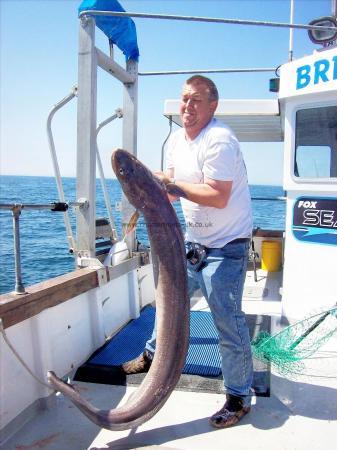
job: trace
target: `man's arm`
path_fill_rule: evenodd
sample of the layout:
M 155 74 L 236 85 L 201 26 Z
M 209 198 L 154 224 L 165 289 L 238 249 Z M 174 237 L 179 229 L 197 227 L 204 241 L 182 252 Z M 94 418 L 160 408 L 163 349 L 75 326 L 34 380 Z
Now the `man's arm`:
M 176 182 L 176 185 L 182 189 L 186 194 L 188 199 L 193 202 L 200 204 L 200 205 L 209 206 L 221 209 L 226 207 L 231 193 L 232 185 L 232 181 L 223 181 L 210 179 L 205 177 L 204 179 L 204 183 L 198 184 L 189 183 L 181 181 Z
M 204 179 L 204 183 L 197 184 L 180 181 L 175 181 L 176 186 L 183 190 L 190 201 L 197 203 L 201 205 L 219 208 L 225 208 L 230 197 L 232 186 L 232 181 L 225 181 L 215 180 L 205 177 Z M 174 178 L 174 169 L 169 169 L 164 173 L 158 171 L 155 175 L 159 178 L 166 184 L 170 183 L 172 178 Z M 171 201 L 175 200 L 176 198 L 169 196 Z

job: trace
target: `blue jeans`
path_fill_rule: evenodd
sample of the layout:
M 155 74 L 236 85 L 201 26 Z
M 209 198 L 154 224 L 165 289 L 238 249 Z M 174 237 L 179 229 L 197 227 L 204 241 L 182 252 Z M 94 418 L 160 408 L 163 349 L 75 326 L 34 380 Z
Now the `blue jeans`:
M 245 406 L 250 405 L 250 396 L 253 377 L 253 367 L 249 332 L 246 322 L 245 315 L 241 308 L 243 288 L 248 260 L 249 242 L 230 243 L 219 249 L 208 249 L 205 265 L 198 273 L 188 268 L 188 280 L 189 296 L 191 297 L 199 287 L 208 303 L 216 327 L 219 335 L 219 346 L 222 363 L 222 371 L 225 389 L 226 393 L 245 398 Z M 154 354 L 156 339 L 156 324 L 152 336 L 145 346 L 147 350 Z

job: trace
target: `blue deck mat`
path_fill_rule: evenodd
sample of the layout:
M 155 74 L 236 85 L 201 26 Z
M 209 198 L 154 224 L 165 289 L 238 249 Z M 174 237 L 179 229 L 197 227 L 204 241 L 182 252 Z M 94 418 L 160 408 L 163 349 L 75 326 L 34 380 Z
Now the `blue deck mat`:
M 196 311 L 190 311 L 190 341 L 188 353 L 183 373 L 186 374 L 215 377 L 221 375 L 221 363 L 218 345 L 218 338 L 216 329 L 210 312 Z M 132 321 L 125 327 L 106 345 L 87 362 L 90 364 L 109 366 L 119 366 L 123 363 L 136 357 L 143 351 L 146 342 L 151 336 L 154 324 L 155 314 L 155 308 L 148 306 L 142 310 L 140 317 Z

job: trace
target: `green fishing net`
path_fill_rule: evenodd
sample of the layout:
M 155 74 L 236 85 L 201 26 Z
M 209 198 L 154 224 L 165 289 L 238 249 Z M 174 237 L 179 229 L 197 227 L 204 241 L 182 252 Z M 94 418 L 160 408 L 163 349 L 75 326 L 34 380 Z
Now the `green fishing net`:
M 323 312 L 317 313 L 283 329 L 283 330 L 272 336 L 266 332 L 260 332 L 252 342 L 252 347 L 253 355 L 260 360 L 266 363 L 270 362 L 279 373 L 286 376 L 296 373 L 298 374 L 302 372 L 304 367 L 303 360 L 308 358 L 318 350 L 333 334 L 337 332 L 337 307 L 335 307 Z

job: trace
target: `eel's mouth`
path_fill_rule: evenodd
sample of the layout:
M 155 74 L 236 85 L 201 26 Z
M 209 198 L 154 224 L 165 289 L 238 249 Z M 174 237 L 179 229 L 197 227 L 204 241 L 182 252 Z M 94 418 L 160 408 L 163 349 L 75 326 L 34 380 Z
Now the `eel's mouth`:
M 111 161 L 112 167 L 116 175 L 120 180 L 127 177 L 131 177 L 135 171 L 137 166 L 141 166 L 135 156 L 128 152 L 122 149 L 117 149 L 112 152 Z

